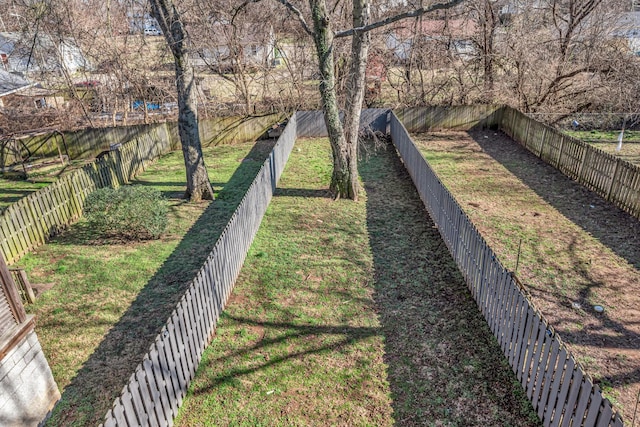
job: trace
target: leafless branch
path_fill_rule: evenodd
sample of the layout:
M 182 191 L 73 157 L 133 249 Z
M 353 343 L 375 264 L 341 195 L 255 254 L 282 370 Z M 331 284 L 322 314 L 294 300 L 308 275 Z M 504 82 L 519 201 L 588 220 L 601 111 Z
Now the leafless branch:
M 403 13 L 360 27 L 354 28 L 347 30 L 340 31 L 335 34 L 335 38 L 351 36 L 358 33 L 367 32 L 385 26 L 403 19 L 416 17 L 439 10 L 449 9 L 462 3 L 465 0 L 452 0 L 445 3 L 439 3 L 428 7 L 424 7 Z
M 310 28 L 306 22 L 302 13 L 298 8 L 287 0 L 273 0 L 284 5 L 291 12 L 296 16 L 302 27 L 309 35 L 313 36 L 313 32 Z M 234 12 L 232 23 L 236 15 L 241 10 L 249 4 L 253 3 L 257 3 L 262 0 L 245 0 Z

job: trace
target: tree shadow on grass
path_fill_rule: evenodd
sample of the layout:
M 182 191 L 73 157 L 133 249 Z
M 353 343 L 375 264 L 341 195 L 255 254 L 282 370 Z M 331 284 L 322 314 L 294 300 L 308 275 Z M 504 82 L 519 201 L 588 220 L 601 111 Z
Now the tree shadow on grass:
M 393 401 L 394 417 L 397 425 L 463 425 L 467 426 L 506 425 L 522 426 L 539 425 L 539 421 L 466 287 L 464 281 L 439 234 L 419 198 L 410 178 L 392 146 L 379 148 L 377 154 L 360 163 L 360 172 L 367 195 L 367 226 L 374 260 L 376 301 L 385 341 L 385 357 Z
M 218 199 L 205 210 L 189 230 L 172 253 L 140 292 L 133 303 L 112 327 L 96 349 L 63 392 L 62 397 L 47 425 L 96 425 L 102 421 L 104 416 L 151 345 L 185 291 L 189 283 L 204 262 L 259 169 L 262 162 L 242 162 L 219 194 Z M 76 234 L 75 229 L 57 239 L 63 243 L 73 245 L 91 245 L 95 236 L 85 229 Z M 256 144 L 248 156 L 265 159 L 268 153 L 263 144 Z
M 567 218 L 597 239 L 636 268 L 640 268 L 640 221 L 569 178 L 500 132 L 475 129 L 468 133 L 487 154 L 501 164 L 547 202 Z

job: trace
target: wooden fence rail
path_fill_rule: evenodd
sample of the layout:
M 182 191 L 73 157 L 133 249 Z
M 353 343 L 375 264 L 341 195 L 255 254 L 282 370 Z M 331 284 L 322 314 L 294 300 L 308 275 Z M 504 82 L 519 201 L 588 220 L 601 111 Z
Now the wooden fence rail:
M 510 107 L 503 107 L 501 113 L 500 127 L 503 131 L 530 151 L 568 176 L 640 220 L 640 167 L 603 151 L 541 123 Z
M 202 356 L 204 350 L 211 340 L 218 319 L 224 307 L 272 196 L 297 136 L 296 115 L 290 121 L 218 240 L 203 266 L 199 271 L 141 363 L 137 367 L 111 409 L 105 416 L 104 427 L 121 426 L 171 426 Z
M 532 404 L 545 426 L 577 426 L 618 427 L 623 425 L 620 416 L 614 413 L 611 405 L 573 357 L 541 313 L 536 309 L 528 294 L 509 271 L 505 269 L 489 246 L 452 195 L 441 182 L 425 160 L 411 139 L 406 129 L 396 115 L 392 113 L 390 126 L 392 139 L 426 207 L 437 226 L 449 250 L 463 274 L 469 289 Z M 526 131 L 519 127 L 514 127 L 516 132 L 535 132 L 545 130 L 532 122 Z M 551 156 L 563 152 L 547 149 Z M 538 150 L 543 151 L 544 147 L 539 145 Z

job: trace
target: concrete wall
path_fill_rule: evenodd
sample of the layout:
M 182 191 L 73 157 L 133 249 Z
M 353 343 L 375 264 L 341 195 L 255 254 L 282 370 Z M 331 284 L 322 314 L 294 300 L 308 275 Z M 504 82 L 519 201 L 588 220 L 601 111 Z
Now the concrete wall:
M 0 363 L 0 425 L 4 427 L 14 427 L 37 426 L 47 415 L 59 398 L 60 394 L 35 332 L 31 329 L 13 349 L 9 351 Z

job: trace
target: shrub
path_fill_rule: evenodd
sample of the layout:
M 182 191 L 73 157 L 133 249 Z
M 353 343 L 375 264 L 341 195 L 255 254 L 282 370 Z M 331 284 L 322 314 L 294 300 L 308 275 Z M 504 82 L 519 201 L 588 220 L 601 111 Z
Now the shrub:
M 89 195 L 86 200 L 84 210 L 89 226 L 105 237 L 132 240 L 158 239 L 167 226 L 168 202 L 158 190 L 148 187 L 132 185 L 118 188 L 105 188 L 99 189 Z

